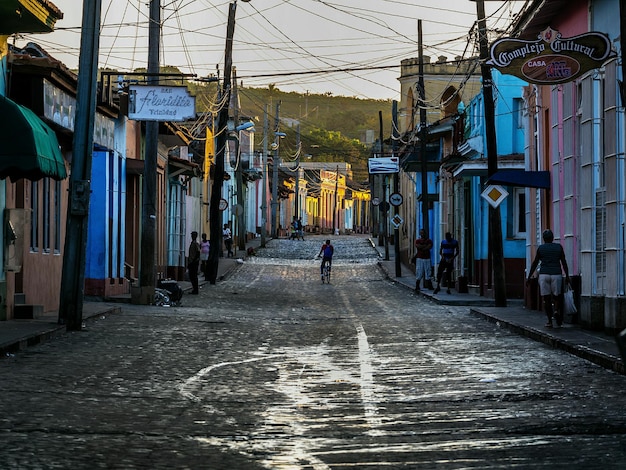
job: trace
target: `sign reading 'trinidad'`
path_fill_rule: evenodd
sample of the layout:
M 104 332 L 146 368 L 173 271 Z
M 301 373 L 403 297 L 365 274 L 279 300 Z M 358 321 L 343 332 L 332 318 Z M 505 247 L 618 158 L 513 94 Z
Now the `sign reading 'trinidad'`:
M 195 117 L 195 97 L 191 96 L 186 87 L 164 86 L 153 86 L 131 85 L 129 88 L 129 119 L 141 121 L 183 121 L 187 119 Z

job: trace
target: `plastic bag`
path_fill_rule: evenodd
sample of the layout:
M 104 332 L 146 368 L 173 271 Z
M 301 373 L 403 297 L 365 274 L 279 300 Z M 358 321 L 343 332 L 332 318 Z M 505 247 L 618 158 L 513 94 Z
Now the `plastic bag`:
M 577 310 L 574 302 L 573 291 L 571 287 L 567 284 L 564 294 L 563 305 L 564 315 L 573 315 L 577 313 Z

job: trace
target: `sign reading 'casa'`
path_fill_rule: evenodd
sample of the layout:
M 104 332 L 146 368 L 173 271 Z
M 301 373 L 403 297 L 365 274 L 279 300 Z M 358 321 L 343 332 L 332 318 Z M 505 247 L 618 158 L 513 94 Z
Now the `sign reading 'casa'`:
M 532 41 L 509 38 L 500 39 L 493 44 L 490 49 L 491 58 L 487 63 L 495 67 L 503 73 L 513 75 L 533 84 L 555 84 L 569 82 L 590 70 L 600 67 L 607 59 L 615 56 L 608 36 L 599 32 L 591 32 L 564 39 L 558 31 L 548 28 L 539 35 L 538 40 Z

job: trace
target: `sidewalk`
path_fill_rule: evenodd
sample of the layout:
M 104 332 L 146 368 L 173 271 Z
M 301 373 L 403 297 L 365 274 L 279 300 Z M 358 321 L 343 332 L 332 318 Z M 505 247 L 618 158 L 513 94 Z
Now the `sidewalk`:
M 0 358 L 34 345 L 39 344 L 66 332 L 66 325 L 58 325 L 58 311 L 48 312 L 36 319 L 20 320 L 10 320 L 0 322 Z M 83 304 L 83 322 L 87 321 L 116 313 L 120 313 L 122 309 L 119 303 L 130 303 L 131 298 L 130 294 L 106 298 L 103 302 L 85 300 Z M 235 256 L 231 258 L 219 258 L 217 281 L 225 279 L 236 267 L 246 253 L 234 248 Z M 178 282 L 186 293 L 192 291 L 191 283 L 187 281 Z M 260 246 L 260 238 L 256 238 L 247 243 L 247 248 L 252 247 L 256 249 Z M 200 286 L 208 284 L 200 274 Z
M 620 355 L 619 349 L 614 337 L 598 332 L 583 329 L 574 324 L 565 324 L 560 328 L 545 328 L 545 314 L 541 311 L 529 310 L 524 307 L 521 300 L 509 300 L 506 307 L 495 307 L 495 300 L 471 294 L 460 294 L 453 289 L 451 294 L 447 294 L 444 289 L 435 295 L 432 290 L 420 290 L 420 295 L 440 304 L 444 305 L 467 306 L 472 314 L 497 324 L 519 334 L 575 355 L 620 374 L 626 374 L 626 369 Z M 370 238 L 370 241 L 379 254 L 379 264 L 389 279 L 411 290 L 415 289 L 415 276 L 410 267 L 400 264 L 400 276 L 396 276 L 396 264 L 393 244 L 388 247 L 389 259 L 385 260 L 385 248 L 377 245 L 377 241 Z

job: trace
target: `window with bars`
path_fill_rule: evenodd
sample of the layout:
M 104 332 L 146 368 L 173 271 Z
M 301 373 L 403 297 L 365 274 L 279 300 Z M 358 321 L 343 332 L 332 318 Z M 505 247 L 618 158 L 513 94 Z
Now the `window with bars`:
M 516 238 L 524 238 L 526 235 L 526 193 L 525 188 L 514 188 L 513 193 L 512 221 L 513 237 Z

